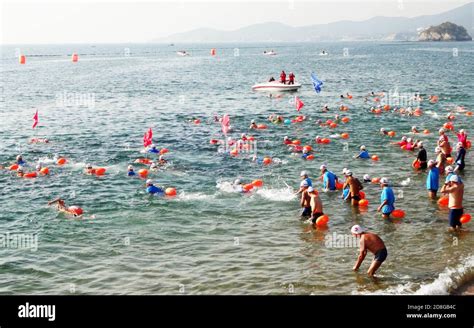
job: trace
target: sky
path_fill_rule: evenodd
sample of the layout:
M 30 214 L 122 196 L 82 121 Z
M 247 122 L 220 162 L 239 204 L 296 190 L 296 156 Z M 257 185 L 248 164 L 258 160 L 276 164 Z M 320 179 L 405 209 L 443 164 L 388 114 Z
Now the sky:
M 176 33 L 204 27 L 222 30 L 231 30 L 257 23 L 272 22 L 279 22 L 293 26 L 300 26 L 327 23 L 342 20 L 360 21 L 376 16 L 398 16 L 411 17 L 441 13 L 472 1 L 471 0 L 365 0 L 365 2 L 353 0 L 313 0 L 309 1 L 291 0 L 266 0 L 259 2 L 227 0 L 213 0 L 205 2 L 201 0 L 170 1 L 148 0 L 136 3 L 125 0 L 104 0 L 100 1 L 82 0 L 43 1 L 1 0 L 0 44 L 52 44 L 75 43 L 135 43 L 146 42 Z

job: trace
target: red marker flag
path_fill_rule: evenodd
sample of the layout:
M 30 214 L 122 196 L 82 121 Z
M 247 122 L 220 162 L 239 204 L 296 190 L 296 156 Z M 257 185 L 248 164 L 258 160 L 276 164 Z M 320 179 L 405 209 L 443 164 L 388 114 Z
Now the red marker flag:
M 36 112 L 34 116 L 33 117 L 34 122 L 32 126 L 32 128 L 35 128 L 37 125 L 39 121 L 38 114 L 38 110 L 36 110 Z
M 230 128 L 230 119 L 228 114 L 226 114 L 222 119 L 221 126 L 222 124 L 222 130 L 225 136 L 228 132 Z
M 153 135 L 152 130 L 150 127 L 149 129 L 144 135 L 143 139 L 143 143 L 144 147 L 146 147 L 152 144 L 152 137 Z
M 295 106 L 297 111 L 300 111 L 301 109 L 304 105 L 304 104 L 296 95 L 295 97 Z

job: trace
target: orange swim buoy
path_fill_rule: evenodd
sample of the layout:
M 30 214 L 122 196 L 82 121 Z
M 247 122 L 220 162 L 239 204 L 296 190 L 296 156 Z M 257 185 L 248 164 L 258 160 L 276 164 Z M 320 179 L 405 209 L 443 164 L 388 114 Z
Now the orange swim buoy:
M 20 55 L 19 58 L 19 63 L 21 64 L 25 64 L 26 62 L 26 56 L 24 55 Z
M 177 193 L 176 189 L 172 187 L 168 187 L 167 189 L 166 187 L 165 194 L 165 195 L 170 196 L 176 196 L 177 194 Z
M 437 202 L 439 206 L 445 207 L 448 206 L 449 201 L 449 197 L 447 196 L 441 196 L 443 197 L 439 198 Z
M 339 182 L 337 182 L 336 185 L 336 189 L 338 190 L 342 190 L 343 186 L 343 183 Z
M 472 111 L 468 111 L 467 113 L 466 111 L 466 116 L 473 116 L 473 112 Z
M 335 124 L 334 122 L 330 124 L 329 127 L 333 129 L 337 127 L 338 126 L 336 122 Z
M 463 224 L 470 222 L 471 218 L 471 215 L 467 213 L 466 213 L 462 215 L 460 219 L 460 222 Z
M 305 145 L 303 148 L 303 153 L 306 149 L 307 151 L 311 151 L 314 149 L 309 145 Z
M 231 156 L 237 156 L 238 154 L 238 149 L 234 148 L 236 149 L 231 150 L 230 153 Z
M 254 187 L 258 187 L 259 188 L 263 186 L 263 181 L 261 179 L 257 179 L 253 181 L 252 184 Z
M 446 160 L 446 162 L 450 165 L 454 163 L 454 158 L 452 157 L 447 157 Z
M 308 155 L 306 158 L 306 160 L 314 160 L 315 156 L 314 158 L 314 155 L 310 154 L 312 155 Z
M 372 155 L 371 159 L 374 161 L 378 161 L 379 159 L 380 158 L 376 155 Z
M 106 168 L 97 168 L 95 169 L 95 173 L 97 176 L 101 176 L 105 174 L 106 170 Z
M 380 182 L 380 178 L 379 177 L 376 177 L 372 178 L 371 182 L 374 184 L 378 184 Z
M 329 144 L 331 140 L 327 138 L 322 138 L 321 141 L 321 143 L 325 144 Z
M 348 123 L 350 120 L 350 118 L 348 117 L 344 117 L 340 120 L 344 123 Z
M 248 192 L 254 188 L 254 185 L 250 183 L 251 184 L 246 184 L 242 186 L 243 190 L 247 192 Z
M 138 171 L 138 175 L 143 178 L 146 178 L 147 177 L 149 172 L 148 171 L 147 169 L 141 169 Z
M 211 56 L 215 56 L 216 54 L 216 49 L 214 48 L 213 47 L 210 51 Z
M 292 143 L 294 145 L 301 145 L 301 141 L 299 140 L 293 140 Z
M 419 169 L 421 166 L 421 164 L 419 160 L 417 159 L 415 159 L 412 164 L 412 167 L 416 169 Z
M 257 124 L 257 129 L 267 129 L 267 125 L 263 124 L 259 124 L 258 126 Z
M 365 199 L 366 197 L 365 192 L 361 191 L 359 191 L 359 195 L 361 199 Z
M 466 148 L 469 149 L 472 147 L 472 142 L 469 140 L 467 140 L 466 143 Z
M 342 139 L 348 139 L 349 137 L 349 133 L 342 133 L 341 136 Z
M 67 162 L 66 158 L 61 157 L 61 159 L 60 157 L 57 161 L 57 165 L 63 165 L 67 163 Z
M 201 121 L 200 119 L 196 119 L 192 122 L 194 122 L 194 124 L 198 125 L 199 123 L 200 125 Z
M 76 215 L 74 216 L 79 216 L 83 214 L 83 212 L 82 208 L 81 208 L 77 206 L 72 206 L 68 207 L 66 211 L 71 214 Z
M 329 217 L 327 215 L 323 215 L 319 217 L 318 217 L 316 221 L 316 225 L 320 227 L 325 226 L 326 226 L 329 221 Z
M 139 158 L 135 160 L 135 163 L 145 164 L 146 165 L 150 165 L 152 162 L 152 160 L 147 158 Z
M 213 145 L 218 144 L 219 140 L 215 139 L 211 139 L 209 143 Z
M 26 173 L 22 176 L 25 178 L 35 178 L 37 177 L 37 173 L 35 172 L 30 172 Z
M 170 151 L 166 148 L 162 148 L 160 151 L 160 154 L 165 154 L 169 152 Z
M 268 165 L 272 163 L 272 159 L 268 157 L 265 157 L 263 160 L 263 164 L 266 165 Z
M 383 108 L 385 111 L 389 111 L 391 109 L 390 105 L 386 104 L 386 106 L 385 104 Z
M 72 62 L 78 62 L 78 55 L 77 53 L 73 53 L 71 57 Z
M 376 114 L 381 114 L 382 110 L 380 109 L 375 109 L 374 112 Z
M 430 130 L 426 129 L 423 131 L 423 134 L 430 134 Z
M 40 169 L 40 173 L 44 175 L 50 174 L 49 173 L 49 169 L 48 167 L 44 167 Z
M 12 164 L 9 168 L 9 170 L 16 171 L 19 167 L 19 165 L 17 164 Z
M 388 134 L 388 136 L 393 137 L 395 137 L 396 136 L 396 132 L 394 131 L 389 131 Z
M 361 207 L 367 207 L 369 205 L 369 201 L 366 199 L 361 199 L 360 201 L 359 199 L 358 205 Z
M 405 212 L 403 210 L 399 209 L 395 209 L 391 214 L 392 217 L 394 218 L 398 218 L 400 219 L 405 217 Z

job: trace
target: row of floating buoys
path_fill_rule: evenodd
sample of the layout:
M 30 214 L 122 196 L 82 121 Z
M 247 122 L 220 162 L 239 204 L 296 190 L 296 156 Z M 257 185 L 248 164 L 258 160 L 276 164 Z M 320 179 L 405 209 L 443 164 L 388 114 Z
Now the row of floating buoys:
M 26 56 L 24 55 L 19 55 L 19 63 L 23 65 L 24 64 L 26 64 Z M 77 53 L 73 53 L 71 57 L 72 62 L 78 62 L 78 58 L 79 58 Z

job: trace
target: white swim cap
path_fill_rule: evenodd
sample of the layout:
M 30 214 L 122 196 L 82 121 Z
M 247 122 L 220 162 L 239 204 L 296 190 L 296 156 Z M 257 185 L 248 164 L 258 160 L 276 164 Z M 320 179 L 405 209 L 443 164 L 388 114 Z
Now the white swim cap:
M 436 147 L 435 149 L 435 153 L 440 153 L 441 152 L 441 148 L 440 147 Z
M 457 147 L 463 147 L 463 143 L 462 142 L 458 142 L 457 145 Z
M 419 147 L 422 147 L 423 145 L 423 141 L 419 141 L 418 144 Z
M 407 139 L 406 135 L 405 137 L 404 135 L 402 138 L 402 141 L 406 141 Z
M 459 177 L 457 175 L 453 174 L 449 179 L 449 182 L 457 182 L 455 183 L 459 182 Z
M 462 129 L 458 132 L 463 133 L 465 133 L 465 131 L 466 130 Z
M 322 164 L 320 167 L 320 170 L 326 169 L 327 168 L 326 165 Z
M 440 141 L 444 141 L 444 137 L 442 136 L 440 136 L 438 140 Z
M 429 160 L 428 162 L 428 166 L 430 166 L 436 164 L 436 161 L 434 160 Z
M 343 168 L 342 173 L 345 174 L 348 169 L 347 168 Z
M 300 176 L 300 177 L 307 176 L 308 176 L 308 173 L 305 171 L 301 171 Z
M 454 170 L 452 166 L 448 166 L 445 168 L 445 172 L 450 173 L 452 173 Z
M 366 149 L 365 145 L 362 145 L 360 148 L 360 150 L 365 150 Z
M 128 169 L 133 169 L 133 166 L 132 165 L 128 165 Z
M 252 124 L 255 123 L 255 120 L 252 119 L 251 122 Z
M 39 162 L 36 166 L 37 171 L 38 170 L 42 168 L 42 164 L 40 163 Z
M 354 225 L 353 227 L 352 225 L 351 232 L 353 234 L 360 234 L 364 232 L 365 230 L 364 228 L 359 225 Z
M 300 183 L 300 187 L 308 187 L 309 185 L 307 181 L 305 180 L 304 180 Z
M 439 131 L 439 133 L 444 133 L 445 131 L 445 129 L 444 128 L 440 128 Z
M 241 183 L 241 180 L 240 179 L 236 179 L 234 182 L 235 185 L 237 185 Z
M 405 141 L 410 142 L 412 141 L 412 138 L 406 138 L 408 139 Z
M 92 168 L 92 166 L 89 162 L 86 166 L 88 168 Z
M 388 179 L 384 177 L 380 179 L 380 184 L 388 185 Z
M 351 170 L 346 170 L 345 174 L 349 176 L 353 176 L 351 175 L 353 174 Z
M 381 128 L 380 130 L 381 132 L 385 132 L 385 128 Z
M 412 126 L 412 129 L 417 129 L 417 127 L 416 126 Z
M 370 180 L 370 175 L 369 174 L 365 174 L 363 177 L 364 180 Z
M 282 139 L 287 140 L 290 138 L 287 136 L 286 136 Z
M 146 180 L 146 184 L 153 184 L 153 181 L 151 179 L 147 179 L 149 180 Z
M 242 132 L 241 137 L 246 137 L 246 135 L 247 134 L 243 133 Z
M 151 144 L 150 146 L 151 148 L 155 148 L 157 146 L 155 144 Z

